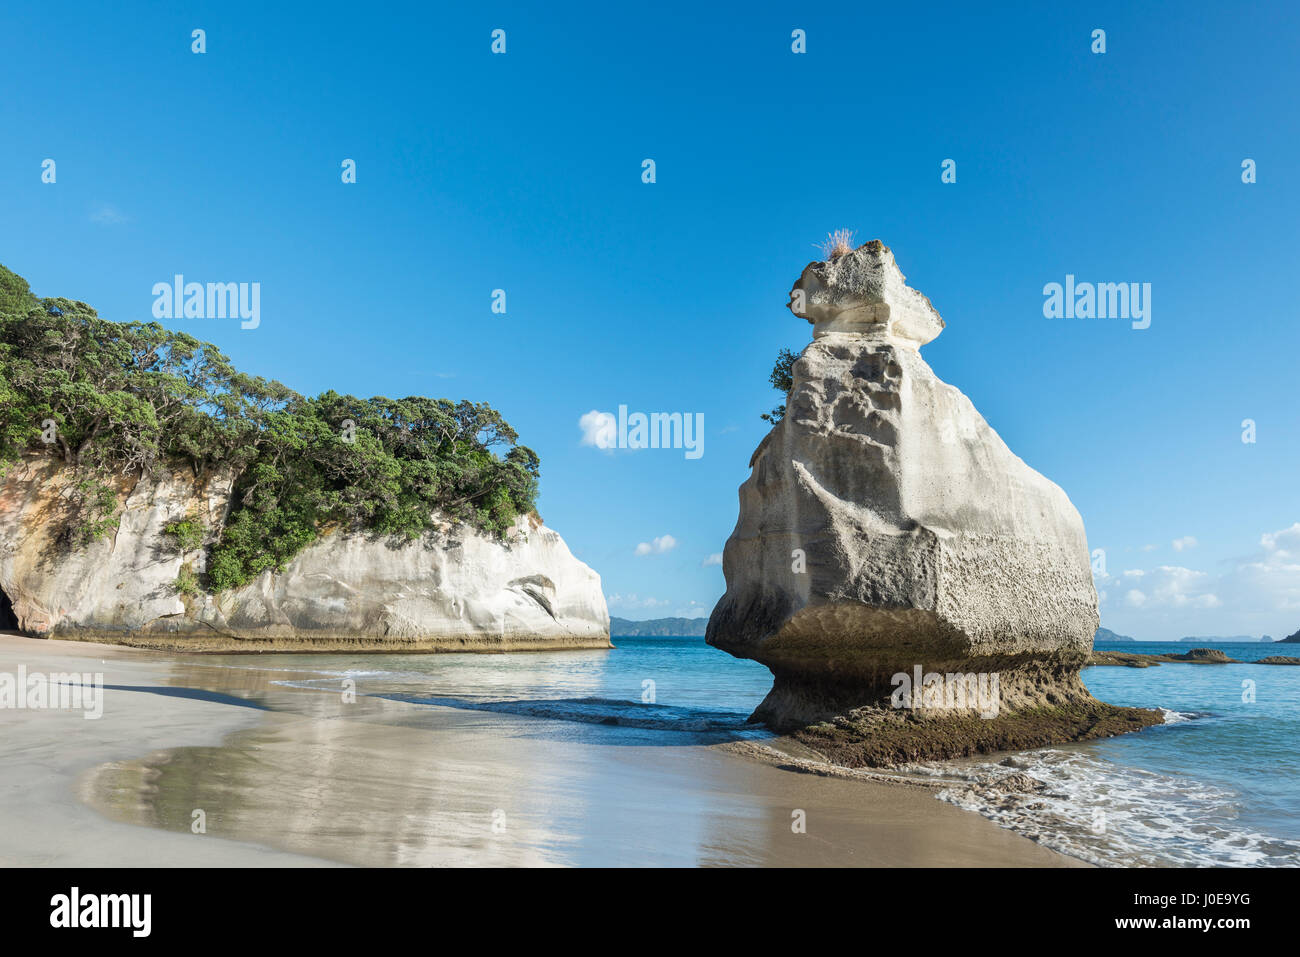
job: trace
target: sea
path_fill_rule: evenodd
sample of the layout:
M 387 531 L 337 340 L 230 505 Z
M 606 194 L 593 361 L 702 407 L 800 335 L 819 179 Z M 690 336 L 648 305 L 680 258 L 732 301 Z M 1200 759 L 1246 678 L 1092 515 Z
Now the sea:
M 1300 667 L 1251 664 L 1265 655 L 1288 654 L 1289 645 L 1244 643 L 1214 645 L 1242 664 L 1219 665 L 1168 663 L 1146 668 L 1090 667 L 1082 675 L 1093 695 L 1111 703 L 1163 710 L 1165 724 L 1114 738 L 985 759 L 924 764 L 901 770 L 929 787 L 937 798 L 973 811 L 1062 853 L 1103 866 L 1300 866 Z M 650 747 L 770 738 L 769 731 L 746 720 L 771 687 L 771 673 L 755 662 L 733 658 L 695 637 L 614 637 L 614 650 L 507 654 L 323 655 L 298 660 L 320 677 L 299 675 L 285 684 L 337 694 L 341 677 L 355 681 L 356 692 L 428 706 L 503 713 L 552 734 Z M 1097 649 L 1156 654 L 1185 651 L 1192 645 L 1175 643 L 1097 643 Z

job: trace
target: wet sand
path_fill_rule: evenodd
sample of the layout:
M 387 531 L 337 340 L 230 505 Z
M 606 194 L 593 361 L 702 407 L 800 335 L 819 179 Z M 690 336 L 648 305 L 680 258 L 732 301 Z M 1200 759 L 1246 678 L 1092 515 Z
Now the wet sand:
M 76 711 L 0 710 L 0 865 L 292 866 L 321 864 L 445 866 L 1074 866 L 1080 864 L 914 787 L 794 772 L 743 755 L 733 746 L 596 743 L 566 722 L 423 705 L 374 697 L 306 691 L 272 683 L 295 678 L 291 670 L 266 670 L 251 656 L 240 669 L 205 664 L 203 656 L 141 651 L 96 644 L 0 637 L 0 672 L 104 672 L 103 717 L 89 721 Z M 193 834 L 196 812 L 202 812 L 207 833 Z M 801 818 L 807 829 L 797 834 L 791 823 Z

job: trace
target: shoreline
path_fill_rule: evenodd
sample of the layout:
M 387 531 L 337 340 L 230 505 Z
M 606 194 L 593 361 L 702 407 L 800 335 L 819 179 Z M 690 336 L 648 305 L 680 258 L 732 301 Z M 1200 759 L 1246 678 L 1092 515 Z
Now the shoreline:
M 291 854 L 255 844 L 158 831 L 143 839 L 139 828 L 105 819 L 81 799 L 83 779 L 100 767 L 168 747 L 204 746 L 258 721 L 258 710 L 209 701 L 118 692 L 132 703 L 93 721 L 74 711 L 14 709 L 4 711 L 6 726 L 0 749 L 0 816 L 6 826 L 0 838 L 0 866 L 154 866 L 166 864 L 212 867 L 265 866 L 333 866 L 331 862 L 310 856 Z M 123 654 L 117 646 L 53 642 L 7 635 L 0 637 L 0 671 L 14 672 L 22 664 L 31 672 L 64 673 L 103 669 L 106 682 L 128 689 L 155 678 L 165 660 L 135 649 Z
M 349 706 L 335 696 L 276 684 L 293 671 L 205 664 L 205 658 L 84 641 L 0 637 L 0 670 L 84 671 L 97 659 L 104 672 L 104 718 L 92 722 L 75 713 L 27 710 L 6 735 L 1 814 L 15 825 L 0 840 L 0 860 L 7 864 L 316 865 L 320 864 L 506 866 L 596 865 L 845 866 L 1088 866 L 903 782 L 849 772 L 792 773 L 753 742 L 648 746 L 574 742 L 563 725 L 361 695 Z M 206 813 L 207 835 L 189 834 L 190 816 L 201 807 Z M 224 693 L 258 704 L 256 709 L 214 699 Z M 795 812 L 806 814 L 806 833 L 791 829 Z M 493 832 L 494 813 L 510 823 L 500 834 Z
M 175 654 L 213 655 L 318 654 L 418 654 L 535 652 L 609 649 L 614 647 L 611 637 L 566 639 L 486 635 L 447 636 L 418 639 L 392 639 L 333 636 L 293 637 L 240 637 L 235 635 L 151 634 L 132 633 L 119 636 L 110 633 L 88 632 L 34 636 L 11 630 L 0 630 L 0 638 L 14 637 L 32 640 L 154 651 Z

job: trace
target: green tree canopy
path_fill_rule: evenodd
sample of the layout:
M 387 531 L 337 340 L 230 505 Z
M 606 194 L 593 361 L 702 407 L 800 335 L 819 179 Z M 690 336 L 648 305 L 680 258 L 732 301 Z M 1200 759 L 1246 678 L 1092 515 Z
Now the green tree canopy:
M 496 411 L 485 404 L 420 397 L 363 399 L 331 392 L 305 399 L 281 383 L 239 373 L 215 346 L 153 323 L 116 323 L 101 319 L 89 305 L 67 299 L 36 299 L 21 278 L 0 266 L 0 459 L 12 461 L 28 450 L 54 451 L 70 466 L 99 479 L 113 472 L 149 475 L 163 463 L 187 465 L 201 479 L 222 466 L 237 476 L 232 510 L 208 563 L 210 584 L 219 589 L 243 584 L 266 568 L 279 568 L 331 524 L 414 538 L 431 528 L 437 513 L 487 531 L 503 534 L 519 515 L 535 510 L 540 462 Z M 98 527 L 104 526 L 104 484 L 92 482 L 85 491 Z M 52 448 L 42 441 L 43 422 L 55 425 Z
M 769 380 L 772 386 L 786 396 L 793 387 L 793 375 L 792 368 L 795 361 L 799 358 L 799 354 L 789 349 L 782 349 L 778 354 L 772 370 L 769 376 Z M 783 419 L 786 412 L 786 403 L 783 402 L 767 413 L 761 414 L 761 418 L 775 425 Z

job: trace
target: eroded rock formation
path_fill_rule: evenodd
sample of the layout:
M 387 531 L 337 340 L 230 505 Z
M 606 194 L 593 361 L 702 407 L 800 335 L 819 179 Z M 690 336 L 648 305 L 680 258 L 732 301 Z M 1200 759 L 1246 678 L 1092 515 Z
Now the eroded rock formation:
M 1036 708 L 1097 705 L 1078 679 L 1099 621 L 1082 519 L 1063 491 L 1013 454 L 960 390 L 939 380 L 918 351 L 945 327 L 928 298 L 907 286 L 890 250 L 876 240 L 830 261 L 809 264 L 792 290 L 790 309 L 813 324 L 813 340 L 795 363 L 786 414 L 754 452 L 751 477 L 740 487 L 740 517 L 724 551 L 725 595 L 711 614 L 706 640 L 736 656 L 755 659 L 772 669 L 775 685 L 754 716 L 781 730 L 795 729 L 859 709 L 897 709 L 897 673 L 998 675 L 1000 714 Z
M 188 471 L 164 472 L 153 478 L 119 480 L 119 512 L 107 536 L 75 549 L 60 540 L 62 501 L 74 476 L 53 457 L 34 455 L 11 467 L 0 482 L 0 588 L 10 601 L 20 629 L 32 635 L 103 640 L 153 647 L 204 650 L 423 650 L 609 647 L 608 614 L 597 573 L 573 557 L 559 534 L 534 520 L 521 517 L 504 541 L 451 522 L 413 542 L 339 530 L 329 531 L 299 554 L 279 573 L 267 571 L 245 586 L 217 594 L 182 594 L 175 585 L 183 567 L 201 562 L 201 548 L 184 554 L 164 529 L 170 523 L 197 516 L 213 541 L 227 512 L 231 483 L 218 477 L 200 485 Z

